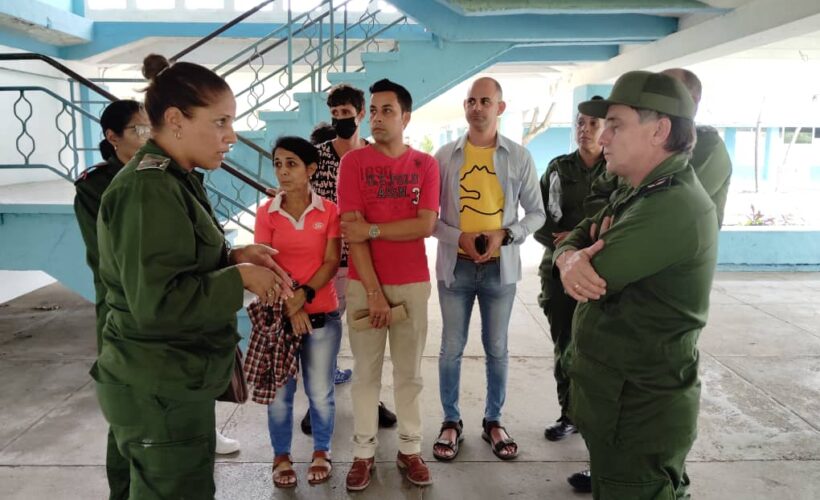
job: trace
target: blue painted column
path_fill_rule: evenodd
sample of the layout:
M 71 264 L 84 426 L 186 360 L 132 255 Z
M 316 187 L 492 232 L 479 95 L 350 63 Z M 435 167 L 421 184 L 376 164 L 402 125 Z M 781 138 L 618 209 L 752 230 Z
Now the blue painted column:
M 734 127 L 726 127 L 724 133 L 724 142 L 733 165 L 737 165 L 737 162 L 735 158 L 736 143 L 736 139 L 737 129 Z
M 763 160 L 762 173 L 761 177 L 763 181 L 768 181 L 769 175 L 769 169 L 771 162 L 773 151 L 773 147 L 774 141 L 778 140 L 780 136 L 780 129 L 775 127 L 766 127 Z
M 584 85 L 575 88 L 573 92 L 573 112 L 577 111 L 577 107 L 579 103 L 591 99 L 593 96 L 598 95 L 606 99 L 609 95 L 613 86 L 609 84 L 596 84 L 594 85 Z

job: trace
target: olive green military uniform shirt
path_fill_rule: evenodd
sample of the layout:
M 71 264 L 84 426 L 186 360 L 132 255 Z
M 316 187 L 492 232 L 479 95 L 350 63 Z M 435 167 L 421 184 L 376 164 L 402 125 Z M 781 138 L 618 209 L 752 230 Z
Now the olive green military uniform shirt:
M 606 246 L 592 258 L 592 266 L 606 282 L 606 293 L 601 299 L 578 304 L 573 321 L 573 361 L 569 370 L 572 381 L 571 416 L 585 437 L 615 446 L 645 452 L 691 445 L 695 437 L 699 395 L 697 339 L 707 319 L 710 290 L 716 262 L 718 228 L 714 205 L 698 180 L 685 155 L 679 154 L 670 157 L 655 168 L 637 188 L 627 190 L 594 219 L 585 219 L 559 246 L 555 253 L 556 260 L 565 250 L 583 248 L 592 244 L 589 234 L 591 223 L 600 223 L 604 215 L 614 215 L 612 227 L 602 237 Z
M 706 126 L 700 126 L 696 128 L 697 138 L 689 163 L 715 206 L 718 219 L 718 228 L 722 227 L 725 207 L 727 200 L 732 170 L 731 159 L 724 143 L 715 128 Z M 594 181 L 589 195 L 584 202 L 586 211 L 593 214 L 597 212 L 619 195 L 615 192 L 618 188 L 627 189 L 623 182 L 615 175 L 606 173 Z
M 697 127 L 697 141 L 691 157 L 690 162 L 699 180 L 715 205 L 718 219 L 718 226 L 722 227 L 725 207 L 727 200 L 732 170 L 731 159 L 724 142 L 720 137 L 717 130 L 712 127 L 703 126 Z
M 179 400 L 192 401 L 216 398 L 226 388 L 233 368 L 234 350 L 239 338 L 236 328 L 236 311 L 242 307 L 243 285 L 237 266 L 229 266 L 224 236 L 211 208 L 199 173 L 186 171 L 168 157 L 153 141 L 149 141 L 120 172 L 103 196 L 97 223 L 100 257 L 100 277 L 107 291 L 106 302 L 111 311 L 103 329 L 102 350 L 91 374 L 98 382 L 129 385 L 145 392 Z
M 101 346 L 101 338 L 102 330 L 108 310 L 104 300 L 105 294 L 105 289 L 99 277 L 99 257 L 96 222 L 103 193 L 118 172 L 123 168 L 123 164 L 115 155 L 100 163 L 84 171 L 75 182 L 76 195 L 74 201 L 74 210 L 86 249 L 86 260 L 92 272 L 95 291 L 96 330 L 98 354 Z
M 589 213 L 585 210 L 584 201 L 589 194 L 594 181 L 605 172 L 605 161 L 602 156 L 591 168 L 586 166 L 578 150 L 572 153 L 554 158 L 540 180 L 540 187 L 545 209 L 547 213 L 545 224 L 538 230 L 534 234 L 535 239 L 550 250 L 555 250 L 552 233 L 570 231 L 586 217 L 592 216 L 595 212 Z

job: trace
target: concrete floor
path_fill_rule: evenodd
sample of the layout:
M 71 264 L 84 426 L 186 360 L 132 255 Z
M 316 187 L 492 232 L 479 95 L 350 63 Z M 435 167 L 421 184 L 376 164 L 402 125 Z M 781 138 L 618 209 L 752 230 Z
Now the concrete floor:
M 694 497 L 700 499 L 820 499 L 820 306 L 820 273 L 719 273 L 714 286 L 710 323 L 701 336 L 703 393 L 699 438 L 688 459 Z M 55 283 L 0 306 L 0 418 L 0 497 L 7 499 L 73 499 L 106 498 L 107 492 L 104 471 L 105 423 L 98 410 L 88 372 L 94 353 L 92 305 Z M 425 420 L 424 454 L 432 468 L 435 485 L 421 490 L 402 480 L 393 463 L 396 451 L 395 430 L 381 430 L 377 472 L 369 489 L 352 497 L 385 499 L 432 498 L 591 498 L 571 491 L 564 478 L 585 466 L 586 451 L 578 436 L 559 443 L 545 442 L 542 428 L 558 415 L 552 376 L 552 356 L 546 320 L 535 303 L 539 283 L 532 266 L 525 267 L 525 280 L 520 283 L 510 330 L 510 376 L 504 422 L 521 447 L 519 459 L 509 463 L 497 461 L 479 435 L 484 392 L 483 360 L 475 316 L 464 365 L 462 396 L 466 438 L 457 461 L 446 465 L 432 460 L 431 449 L 440 420 L 437 386 L 437 358 L 441 321 L 435 294 L 430 303 L 430 331 L 424 364 L 426 387 L 423 395 Z M 273 491 L 269 474 L 271 457 L 264 407 L 251 402 L 241 406 L 219 404 L 216 417 L 224 433 L 241 440 L 243 450 L 234 456 L 217 458 L 216 477 L 219 499 L 318 498 L 345 498 L 344 477 L 351 459 L 351 408 L 348 384 L 337 389 L 337 424 L 334 442 L 335 474 L 328 484 L 309 488 L 305 476 L 312 443 L 300 433 L 295 433 L 294 450 L 300 484 L 294 492 Z M 390 367 L 385 366 L 383 399 L 393 408 Z M 353 365 L 345 339 L 341 356 L 342 367 Z M 307 403 L 302 394 L 297 401 L 296 415 L 302 416 Z

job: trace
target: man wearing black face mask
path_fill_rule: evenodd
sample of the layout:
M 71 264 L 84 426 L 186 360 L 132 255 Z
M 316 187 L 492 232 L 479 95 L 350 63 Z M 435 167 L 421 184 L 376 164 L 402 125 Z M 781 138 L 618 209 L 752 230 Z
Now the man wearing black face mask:
M 312 189 L 321 197 L 337 203 L 337 180 L 341 158 L 349 151 L 362 148 L 370 144 L 359 136 L 359 125 L 365 116 L 363 91 L 346 84 L 340 84 L 331 88 L 328 94 L 327 103 L 332 119 L 331 124 L 336 134 L 336 138 L 316 145 L 319 155 L 318 167 L 311 180 Z M 339 312 L 343 315 L 346 307 L 345 296 L 348 267 L 348 245 L 343 241 L 340 265 L 334 281 L 339 301 Z M 380 427 L 392 427 L 396 422 L 396 415 L 380 403 L 378 410 Z M 341 371 L 337 370 L 336 383 L 347 382 L 351 376 L 351 369 Z M 301 429 L 306 434 L 311 434 L 312 429 L 308 412 L 301 423 Z

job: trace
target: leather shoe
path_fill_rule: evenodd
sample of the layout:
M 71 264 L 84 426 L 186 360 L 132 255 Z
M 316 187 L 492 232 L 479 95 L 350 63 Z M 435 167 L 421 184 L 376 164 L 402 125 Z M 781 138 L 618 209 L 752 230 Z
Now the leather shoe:
M 386 408 L 383 402 L 380 402 L 378 408 L 378 415 L 379 427 L 384 428 L 388 428 L 392 427 L 396 424 L 397 420 L 396 416 L 393 412 Z
M 420 454 L 403 454 L 398 451 L 397 458 L 397 465 L 400 470 L 404 472 L 407 480 L 411 483 L 417 486 L 424 486 L 432 484 L 432 481 L 429 469 Z
M 365 459 L 364 458 L 354 458 L 351 468 L 346 477 L 346 488 L 350 491 L 359 491 L 363 490 L 369 486 L 371 479 L 371 472 L 374 466 L 375 461 L 373 457 Z
M 544 434 L 546 439 L 550 441 L 559 441 L 564 439 L 572 434 L 577 433 L 577 427 L 566 417 L 561 417 L 556 422 L 556 423 L 546 428 Z
M 585 493 L 591 493 L 592 491 L 591 470 L 585 470 L 573 474 L 567 478 L 568 483 L 578 492 Z
M 310 415 L 310 411 L 308 410 L 304 417 L 301 421 L 300 425 L 302 432 L 306 435 L 312 435 L 312 427 Z

